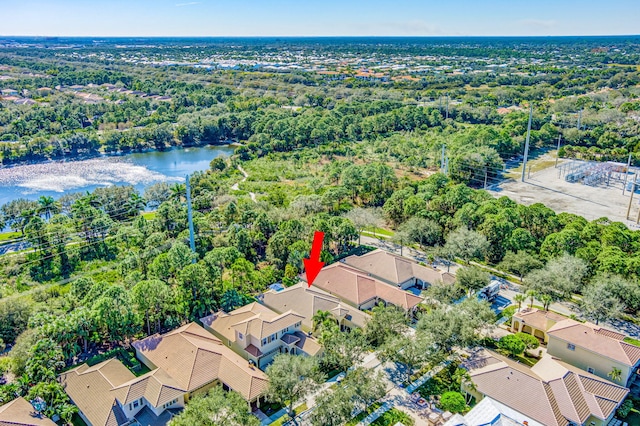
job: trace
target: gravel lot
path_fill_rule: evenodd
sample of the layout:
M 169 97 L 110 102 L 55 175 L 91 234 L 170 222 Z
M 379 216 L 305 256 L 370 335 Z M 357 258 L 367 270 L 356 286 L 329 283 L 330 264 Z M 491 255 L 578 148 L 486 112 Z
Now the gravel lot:
M 630 229 L 640 229 L 635 220 L 638 215 L 640 198 L 640 194 L 636 193 L 633 200 L 630 216 L 631 220 L 626 220 L 625 216 L 628 208 L 630 192 L 625 190 L 625 195 L 622 195 L 622 183 L 611 179 L 611 185 L 590 186 L 579 183 L 570 183 L 565 181 L 564 176 L 559 177 L 562 164 L 562 161 L 556 169 L 553 165 L 549 167 L 531 174 L 523 183 L 518 179 L 510 179 L 492 188 L 491 192 L 495 197 L 506 196 L 519 203 L 529 205 L 539 202 L 544 204 L 557 212 L 566 212 L 580 215 L 589 220 L 605 217 L 625 223 Z

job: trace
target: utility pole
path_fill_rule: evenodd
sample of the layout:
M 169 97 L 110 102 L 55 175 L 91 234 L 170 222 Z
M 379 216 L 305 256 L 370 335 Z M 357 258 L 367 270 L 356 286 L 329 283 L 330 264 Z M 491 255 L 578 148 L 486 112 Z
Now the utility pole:
M 445 146 L 444 143 L 442 147 L 441 160 L 441 172 L 444 173 L 445 167 Z
M 487 185 L 488 171 L 485 165 L 485 171 L 484 186 L 485 191 L 487 187 Z
M 625 193 L 628 176 L 629 171 L 631 162 L 632 155 L 630 152 L 628 159 L 627 165 L 625 171 L 625 175 L 622 194 L 623 196 Z
M 449 117 L 449 97 L 447 92 L 446 99 L 446 114 L 445 119 L 448 119 Z
M 632 204 L 633 196 L 635 192 L 636 188 L 636 186 L 637 174 L 634 174 L 634 179 L 632 187 L 632 191 L 630 197 L 630 199 L 626 216 L 626 219 L 629 220 L 629 216 Z
M 557 152 L 556 157 L 555 168 L 557 168 L 559 157 L 559 151 L 561 143 L 561 134 L 559 134 L 558 139 Z
M 191 194 L 190 179 L 188 174 L 186 177 L 186 195 L 188 214 L 188 218 L 190 241 L 190 247 L 192 252 L 196 253 L 194 231 L 193 218 L 191 198 Z M 192 262 L 195 263 L 195 257 Z
M 446 157 L 445 162 L 445 175 L 448 176 L 449 172 L 449 159 L 450 158 Z
M 577 125 L 577 129 L 580 130 L 581 128 L 582 109 L 579 111 Z
M 529 117 L 526 137 L 524 155 L 521 181 L 524 182 L 525 180 L 526 167 L 527 163 L 529 147 L 530 140 L 530 136 L 532 121 L 532 105 L 530 105 L 530 113 Z

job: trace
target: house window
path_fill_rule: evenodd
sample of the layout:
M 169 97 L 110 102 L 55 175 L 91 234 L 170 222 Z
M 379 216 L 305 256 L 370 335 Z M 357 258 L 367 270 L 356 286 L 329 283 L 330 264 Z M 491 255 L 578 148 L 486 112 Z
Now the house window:
M 575 345 L 571 343 L 568 343 L 567 345 L 567 349 L 573 351 L 575 351 Z
M 263 339 L 262 340 L 262 346 L 266 345 L 267 343 L 267 339 L 265 338 Z
M 595 370 L 593 368 L 589 367 L 587 367 L 587 371 L 592 374 L 595 374 Z
M 138 407 L 140 405 L 139 400 L 137 400 L 133 402 L 133 407 L 134 409 Z
M 242 333 L 238 333 L 239 339 L 242 340 L 243 340 L 243 336 L 244 337 Z

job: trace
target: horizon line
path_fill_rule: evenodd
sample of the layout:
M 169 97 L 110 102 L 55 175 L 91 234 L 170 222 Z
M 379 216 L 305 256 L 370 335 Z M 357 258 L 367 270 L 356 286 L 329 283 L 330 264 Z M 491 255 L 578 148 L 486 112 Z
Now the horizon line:
M 640 37 L 640 33 L 636 34 L 566 34 L 562 35 L 558 34 L 540 35 L 333 35 L 8 35 L 0 34 L 0 38 L 103 38 L 107 39 L 124 38 L 444 38 L 448 37 L 457 38 L 505 38 L 516 37 L 537 38 L 560 37 Z

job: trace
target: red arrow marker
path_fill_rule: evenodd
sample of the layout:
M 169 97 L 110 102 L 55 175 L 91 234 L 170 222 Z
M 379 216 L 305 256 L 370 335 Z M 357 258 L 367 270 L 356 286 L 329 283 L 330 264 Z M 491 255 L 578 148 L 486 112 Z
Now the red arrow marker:
M 323 243 L 324 236 L 324 232 L 316 231 L 314 237 L 310 255 L 308 260 L 307 258 L 303 259 L 306 274 L 307 278 L 308 287 L 310 287 L 324 265 L 324 262 L 320 262 L 320 256 Z

